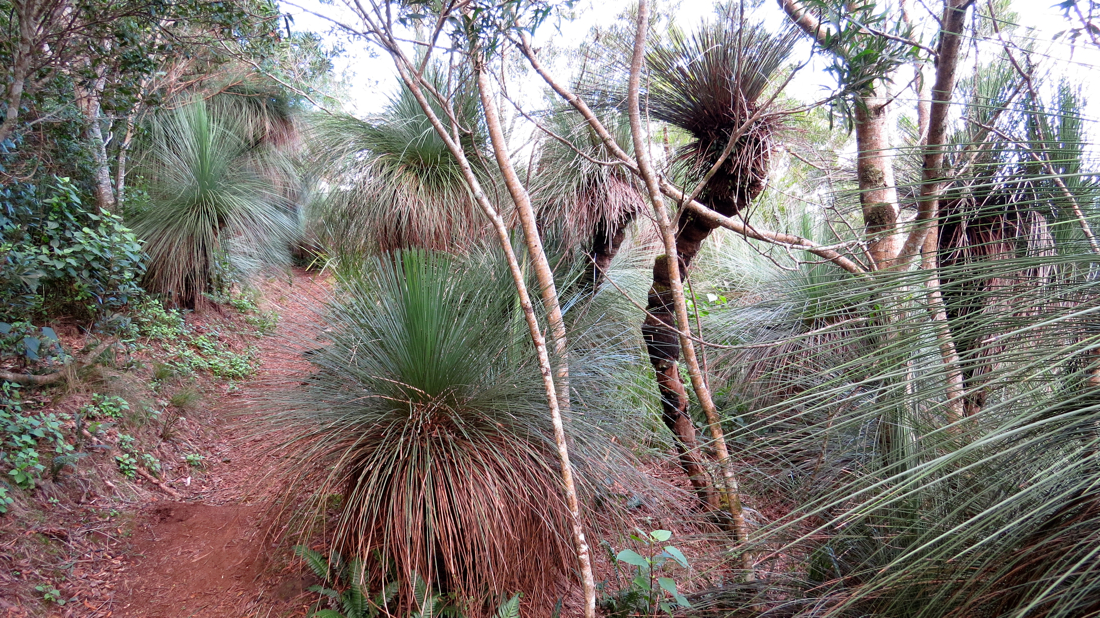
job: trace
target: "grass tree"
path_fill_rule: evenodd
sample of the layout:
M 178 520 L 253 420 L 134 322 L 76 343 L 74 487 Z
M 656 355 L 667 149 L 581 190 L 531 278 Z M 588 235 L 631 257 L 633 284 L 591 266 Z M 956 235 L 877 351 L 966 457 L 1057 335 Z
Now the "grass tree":
M 133 217 L 134 232 L 145 241 L 144 248 L 149 257 L 144 286 L 179 306 L 193 308 L 203 302 L 204 294 L 213 291 L 219 260 L 227 256 L 232 244 L 270 261 L 283 259 L 293 234 L 288 206 L 282 191 L 293 171 L 281 153 L 253 139 L 253 120 L 245 112 L 215 114 L 207 102 L 197 98 L 154 117 L 150 122 L 150 140 L 141 166 L 149 189 L 149 205 Z
M 315 114 L 308 125 L 309 164 L 329 187 L 311 218 L 324 226 L 318 233 L 337 249 L 367 249 L 384 251 L 401 248 L 418 247 L 457 252 L 480 241 L 488 225 L 468 189 L 458 159 L 454 157 L 407 86 L 403 86 L 381 114 L 362 120 L 349 115 Z M 481 153 L 487 148 L 476 93 L 467 74 L 455 75 L 449 84 L 446 69 L 432 62 L 424 75 L 433 89 L 451 94 L 462 146 L 473 165 L 473 172 L 488 185 L 494 183 Z M 437 104 L 434 113 L 445 116 L 441 107 Z
M 280 451 L 294 454 L 284 462 L 291 479 L 288 496 L 308 495 L 307 515 L 327 510 L 331 493 L 343 496 L 332 536 L 337 548 L 364 560 L 380 579 L 392 563 L 410 601 L 417 576 L 461 603 L 471 616 L 480 615 L 489 601 L 522 591 L 524 602 L 548 611 L 572 574 L 571 511 L 560 489 L 560 471 L 555 461 L 555 430 L 542 402 L 543 384 L 521 310 L 513 298 L 511 274 L 497 251 L 483 249 L 460 259 L 421 250 L 401 251 L 343 266 L 339 289 L 324 315 L 328 345 L 310 354 L 313 369 L 308 381 L 292 390 L 273 390 L 273 427 L 292 436 Z M 629 361 L 621 349 L 631 342 L 620 336 L 618 347 L 601 335 L 601 345 L 591 345 L 578 333 L 572 379 L 578 393 L 568 419 L 577 485 L 587 494 L 607 477 L 627 478 L 612 468 L 624 456 L 598 428 L 630 421 L 616 401 L 615 376 L 624 373 Z M 608 331 L 588 323 L 584 332 Z
M 651 117 L 682 129 L 693 137 L 677 156 L 691 171 L 690 177 L 704 180 L 697 199 L 718 214 L 729 217 L 741 212 L 763 191 L 777 127 L 776 117 L 766 106 L 765 90 L 784 63 L 795 39 L 790 33 L 775 35 L 758 26 L 746 26 L 732 16 L 706 25 L 689 35 L 675 29 L 652 46 L 644 56 L 647 79 L 639 92 Z M 684 279 L 703 242 L 718 225 L 712 220 L 688 210 L 679 216 L 675 230 L 676 269 L 670 268 L 668 254 L 656 258 L 643 332 L 660 389 L 665 423 L 676 436 L 682 464 L 701 498 L 716 508 L 688 408 L 689 401 L 679 370 L 681 344 L 674 314 L 672 271 Z
M 722 364 L 739 374 L 726 384 L 740 413 L 736 433 L 750 491 L 761 499 L 787 502 L 791 509 L 757 532 L 755 550 L 774 589 L 756 600 L 758 608 L 795 616 L 1087 616 L 1099 607 L 1095 589 L 1097 506 L 1094 488 L 1098 480 L 1095 388 L 1089 382 L 1095 336 L 1080 336 L 1081 320 L 1096 309 L 1095 283 L 1078 267 L 1094 260 L 1083 243 L 1062 253 L 1019 251 L 982 262 L 942 263 L 943 280 L 1018 280 L 1021 272 L 1061 272 L 1056 291 L 1039 285 L 994 285 L 981 294 L 985 308 L 968 316 L 966 332 L 994 354 L 972 354 L 970 363 L 981 377 L 985 400 L 971 415 L 948 425 L 950 396 L 941 379 L 942 359 L 936 347 L 938 324 L 924 309 L 929 293 L 918 270 L 891 278 L 889 287 L 909 294 L 903 302 L 883 306 L 878 295 L 806 279 L 799 283 L 777 269 L 789 282 L 786 293 L 712 312 L 711 337 L 741 348 Z M 823 327 L 806 325 L 807 297 L 826 310 Z M 707 604 L 724 607 L 744 593 L 731 588 L 707 596 Z M 898 315 L 886 323 L 852 320 L 872 308 Z M 891 347 L 878 344 L 889 334 Z
M 555 229 L 566 246 L 585 246 L 586 268 L 579 282 L 581 287 L 599 284 L 625 240 L 628 227 L 646 208 L 644 193 L 635 177 L 619 166 L 611 163 L 612 155 L 590 128 L 584 118 L 568 107 L 554 113 L 548 121 L 548 130 L 554 132 L 555 138 L 544 138 L 544 144 L 532 173 L 537 184 L 533 190 L 539 218 L 545 228 Z M 604 121 L 615 133 L 615 140 L 625 151 L 632 151 L 628 119 L 622 113 L 612 112 Z

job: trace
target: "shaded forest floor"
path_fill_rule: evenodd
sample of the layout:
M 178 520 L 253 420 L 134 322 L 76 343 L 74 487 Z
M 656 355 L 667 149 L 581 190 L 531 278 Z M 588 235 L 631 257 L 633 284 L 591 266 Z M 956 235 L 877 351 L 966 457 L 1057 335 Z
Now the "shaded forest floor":
M 93 386 L 53 394 L 40 405 L 57 411 L 74 410 L 89 401 L 89 390 L 124 394 L 135 408 L 147 397 L 160 404 L 179 401 L 167 393 L 196 390 L 202 399 L 186 405 L 167 433 L 168 421 L 158 418 L 131 432 L 164 462 L 159 481 L 139 474 L 133 481 L 118 474 L 111 450 L 89 456 L 72 472 L 42 482 L 32 500 L 0 518 L 0 617 L 35 616 L 151 618 L 306 616 L 318 596 L 306 588 L 320 582 L 272 536 L 268 506 L 278 494 L 275 484 L 265 482 L 274 466 L 276 436 L 254 436 L 256 426 L 240 421 L 269 388 L 293 384 L 310 369 L 299 348 L 287 341 L 308 342 L 320 327 L 317 313 L 329 288 L 324 276 L 295 269 L 291 278 L 271 278 L 261 284 L 260 311 L 279 315 L 274 331 L 263 337 L 237 314 L 212 308 L 187 317 L 193 332 L 211 333 L 232 350 L 250 350 L 256 372 L 240 383 L 206 377 L 188 382 L 164 378 L 158 392 L 144 392 L 137 384 L 157 379 L 157 365 L 151 357 L 127 371 L 107 371 L 85 380 Z M 692 569 L 676 578 L 685 590 L 705 588 L 726 579 L 726 567 L 712 527 L 640 508 L 634 517 L 638 530 L 670 529 L 673 543 L 687 554 Z M 609 554 L 633 544 L 619 533 L 605 535 L 595 530 L 593 543 L 598 580 L 613 581 Z M 656 481 L 684 487 L 686 483 L 676 467 L 664 461 L 646 464 L 646 472 Z M 579 591 L 565 601 L 563 616 L 580 607 Z

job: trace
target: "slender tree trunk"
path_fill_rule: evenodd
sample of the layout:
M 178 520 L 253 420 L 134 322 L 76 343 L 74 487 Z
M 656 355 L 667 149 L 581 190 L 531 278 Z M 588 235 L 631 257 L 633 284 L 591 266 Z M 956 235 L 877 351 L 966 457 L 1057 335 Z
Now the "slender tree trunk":
M 18 21 L 18 40 L 12 60 L 11 71 L 11 82 L 5 91 L 6 107 L 4 117 L 0 125 L 0 142 L 7 140 L 12 134 L 15 128 L 27 82 L 31 77 L 31 69 L 34 56 L 42 51 L 37 41 L 40 28 L 44 19 L 49 12 L 48 2 L 36 0 L 26 0 L 15 4 L 14 16 Z
M 79 87 L 75 89 L 79 108 L 84 116 L 86 125 L 85 132 L 90 143 L 93 161 L 96 167 L 94 171 L 97 205 L 102 211 L 112 212 L 116 206 L 116 198 L 111 178 L 110 165 L 106 150 L 106 143 L 102 132 L 100 96 L 106 79 L 101 75 L 89 90 Z
M 509 158 L 507 145 L 491 91 L 491 84 L 481 58 L 475 59 L 479 93 L 493 150 L 506 187 L 516 207 L 531 262 L 540 287 L 541 296 L 546 313 L 557 360 L 555 379 L 563 409 L 569 411 L 569 389 L 568 346 L 565 326 L 551 267 L 544 251 L 534 211 L 528 194 L 521 182 Z
M 896 260 L 889 266 L 895 270 L 904 270 L 924 246 L 925 239 L 939 210 L 940 195 L 947 175 L 943 165 L 946 147 L 947 115 L 954 89 L 958 59 L 965 22 L 966 11 L 973 0 L 945 0 L 937 52 L 935 79 L 931 90 L 932 100 L 929 109 L 927 138 L 923 149 L 922 174 L 917 216 Z
M 969 400 L 964 397 L 964 376 L 960 368 L 960 361 L 940 287 L 939 266 L 937 254 L 939 250 L 939 226 L 934 224 L 927 235 L 922 252 L 922 268 L 928 272 L 930 276 L 926 284 L 928 295 L 928 309 L 935 331 L 945 372 L 947 404 L 947 422 L 953 423 L 972 413 L 967 404 Z
M 855 114 L 855 128 L 857 148 L 857 173 L 860 199 L 871 258 L 876 270 L 887 267 L 901 249 L 895 237 L 899 208 L 894 178 L 892 148 L 890 141 L 888 103 L 890 98 L 882 94 L 885 84 L 875 83 L 857 98 Z
M 861 206 L 873 269 L 880 270 L 890 266 L 900 249 L 895 236 L 899 207 L 894 178 L 892 148 L 890 137 L 888 106 L 890 102 L 884 79 L 876 79 L 856 95 L 854 121 L 857 146 L 857 174 Z M 823 47 L 829 47 L 828 29 L 797 0 L 778 0 L 779 5 L 793 22 Z
M 126 181 L 128 169 L 128 155 L 132 142 L 135 126 L 134 113 L 131 113 L 126 119 L 126 129 L 122 140 L 119 145 L 116 167 L 115 194 L 115 211 L 121 213 L 125 203 L 125 199 Z

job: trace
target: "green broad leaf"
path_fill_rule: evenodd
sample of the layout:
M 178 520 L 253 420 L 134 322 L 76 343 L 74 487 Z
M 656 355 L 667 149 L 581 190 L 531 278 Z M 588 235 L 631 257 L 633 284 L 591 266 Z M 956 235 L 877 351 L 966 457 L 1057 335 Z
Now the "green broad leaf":
M 32 360 L 38 360 L 39 356 L 38 354 L 41 343 L 39 339 L 34 337 L 24 337 L 23 341 L 25 349 L 25 354 L 28 359 Z
M 661 588 L 666 592 L 674 597 L 679 594 L 674 580 L 667 577 L 661 577 L 657 579 L 657 581 Z
M 672 546 L 664 546 L 664 552 L 683 567 L 688 568 L 688 563 L 686 557 L 680 550 Z
M 669 530 L 656 530 L 652 532 L 651 531 L 650 535 L 655 541 L 660 542 L 664 542 L 671 538 L 672 534 Z
M 619 562 L 624 562 L 628 564 L 636 566 L 640 568 L 648 569 L 650 561 L 630 549 L 620 551 L 615 558 Z

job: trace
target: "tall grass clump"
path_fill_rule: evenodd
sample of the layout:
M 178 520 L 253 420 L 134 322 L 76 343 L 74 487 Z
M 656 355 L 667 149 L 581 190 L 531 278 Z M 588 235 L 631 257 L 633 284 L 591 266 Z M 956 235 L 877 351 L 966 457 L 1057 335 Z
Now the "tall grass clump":
M 571 576 L 570 516 L 562 494 L 552 428 L 526 327 L 503 260 L 477 255 L 460 260 L 420 249 L 342 262 L 338 293 L 326 309 L 324 345 L 309 354 L 313 372 L 301 386 L 272 396 L 272 422 L 264 428 L 289 433 L 283 448 L 288 496 L 294 496 L 305 521 L 319 522 L 318 514 L 330 513 L 324 532 L 340 552 L 363 559 L 379 582 L 389 564 L 403 583 L 406 602 L 413 598 L 412 583 L 419 577 L 478 615 L 500 597 L 522 591 L 525 602 L 550 606 Z M 568 426 L 581 487 L 587 495 L 607 489 L 605 479 L 623 477 L 606 469 L 624 456 L 600 428 L 618 427 L 614 374 L 631 360 L 612 346 L 586 346 L 580 334 L 573 384 L 576 393 Z M 606 344 L 614 341 L 605 330 L 588 327 Z M 341 496 L 336 514 L 329 511 L 334 493 Z
M 270 145 L 253 140 L 253 123 L 246 109 L 223 109 L 218 113 L 205 101 L 197 99 L 154 116 L 149 125 L 150 138 L 141 169 L 148 183 L 149 205 L 133 216 L 134 232 L 144 239 L 149 261 L 143 286 L 182 307 L 194 308 L 213 287 L 220 263 L 232 247 L 253 258 L 269 261 L 282 259 L 294 232 L 288 203 L 280 190 L 292 174 L 286 159 Z

